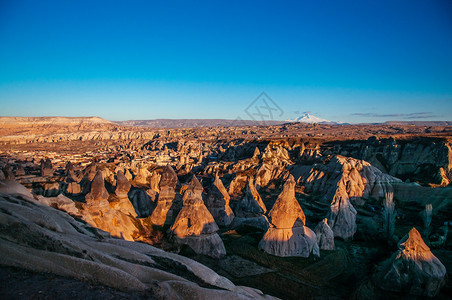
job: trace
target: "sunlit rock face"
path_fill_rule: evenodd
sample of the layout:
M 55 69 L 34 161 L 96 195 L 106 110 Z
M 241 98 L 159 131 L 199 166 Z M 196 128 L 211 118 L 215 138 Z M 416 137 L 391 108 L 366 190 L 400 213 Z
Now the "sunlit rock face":
M 187 245 L 197 253 L 206 255 L 217 258 L 225 255 L 226 251 L 223 242 L 216 232 L 219 229 L 212 216 L 204 204 L 202 197 L 203 187 L 194 175 L 189 184 L 183 187 L 183 206 L 170 230 L 170 234 L 174 235 L 176 242 Z
M 115 193 L 118 197 L 122 198 L 126 198 L 129 191 L 131 187 L 131 185 L 127 178 L 125 176 L 122 171 L 118 171 L 116 175 L 116 184 Z
M 163 251 L 148 244 L 131 242 L 111 237 L 109 233 L 102 231 L 76 219 L 65 213 L 39 203 L 34 199 L 26 196 L 17 197 L 0 192 L 0 223 L 2 227 L 0 234 L 0 265 L 37 272 L 47 273 L 85 281 L 110 287 L 125 292 L 141 291 L 143 297 L 162 299 L 273 299 L 258 290 L 252 288 L 236 286 L 232 282 L 199 263 L 185 257 Z M 62 197 L 60 203 L 69 202 Z M 182 267 L 185 272 L 180 272 Z M 161 268 L 164 261 L 164 269 Z
M 334 241 L 334 234 L 332 230 L 329 226 L 327 220 L 328 219 L 324 219 L 315 227 L 314 231 L 316 235 L 318 245 L 321 250 L 334 250 L 335 246 Z
M 393 191 L 392 184 L 400 183 L 401 180 L 384 173 L 367 162 L 349 157 L 337 156 L 333 157 L 327 164 L 315 164 L 309 168 L 302 166 L 292 166 L 291 173 L 296 174 L 297 181 L 305 187 L 307 192 L 322 193 L 324 201 L 331 201 L 336 193 L 340 182 L 342 182 L 346 193 L 349 198 L 357 197 L 358 198 L 371 196 L 377 198 L 384 197 L 385 193 Z
M 328 224 L 331 228 L 333 232 L 335 237 L 339 237 L 345 240 L 352 239 L 357 230 L 356 221 L 356 216 L 357 212 L 353 206 L 350 202 L 344 186 L 343 182 L 340 182 L 337 190 L 332 202 L 327 216 Z
M 166 224 L 168 225 L 173 223 L 178 211 L 180 210 L 180 204 L 176 196 L 176 186 L 178 181 L 177 176 L 174 170 L 170 165 L 166 165 L 163 170 L 160 181 L 159 186 L 159 192 L 157 200 L 157 204 L 150 217 L 151 222 L 156 225 L 162 226 Z
M 229 226 L 234 218 L 234 214 L 232 210 L 229 205 L 230 197 L 225 188 L 222 182 L 217 174 L 213 183 L 210 187 L 205 203 L 206 206 L 214 218 L 216 223 L 220 226 Z
M 111 202 L 108 201 L 109 195 L 105 187 L 102 171 L 98 170 L 91 184 L 91 191 L 85 196 L 86 204 L 82 204 L 82 210 L 83 220 L 96 227 L 106 231 L 117 237 L 132 241 L 139 235 L 136 225 L 136 219 L 137 215 L 132 205 L 128 199 L 117 199 Z
M 414 228 L 403 238 L 399 244 L 399 250 L 391 257 L 386 265 L 379 275 L 377 284 L 381 288 L 385 290 L 405 293 L 417 296 L 424 296 L 433 297 L 437 295 L 444 284 L 446 279 L 446 269 L 442 263 L 435 257 L 423 240 L 419 232 Z
M 285 184 L 282 191 L 268 215 L 270 224 L 270 227 L 265 234 L 259 244 L 259 248 L 270 254 L 277 256 L 296 256 L 307 257 L 312 253 L 319 256 L 319 250 L 315 233 L 310 229 L 304 225 L 306 220 L 305 214 L 297 201 L 295 197 L 295 181 L 291 174 Z

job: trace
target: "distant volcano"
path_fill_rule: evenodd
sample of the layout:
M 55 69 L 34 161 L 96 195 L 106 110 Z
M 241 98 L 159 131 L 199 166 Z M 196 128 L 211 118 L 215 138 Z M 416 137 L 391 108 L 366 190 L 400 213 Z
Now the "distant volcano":
M 309 113 L 305 113 L 299 117 L 296 118 L 288 121 L 292 122 L 296 122 L 311 123 L 329 123 L 333 124 L 336 122 L 334 122 L 311 115 Z

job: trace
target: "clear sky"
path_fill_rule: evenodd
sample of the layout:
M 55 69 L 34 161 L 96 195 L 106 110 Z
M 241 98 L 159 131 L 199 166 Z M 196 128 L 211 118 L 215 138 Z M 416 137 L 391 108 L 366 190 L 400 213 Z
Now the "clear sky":
M 317 117 L 344 122 L 374 122 L 390 120 L 452 120 L 452 0 L 369 1 L 154 1 L 44 1 L 0 0 L 0 116 L 99 116 L 112 120 L 171 118 L 249 118 L 244 111 L 262 91 L 266 92 L 282 111 L 276 119 L 292 119 L 308 110 Z

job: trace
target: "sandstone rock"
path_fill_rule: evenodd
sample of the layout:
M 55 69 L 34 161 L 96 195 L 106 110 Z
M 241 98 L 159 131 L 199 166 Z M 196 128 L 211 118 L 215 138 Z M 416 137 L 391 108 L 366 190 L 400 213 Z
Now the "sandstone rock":
M 367 197 L 371 196 L 377 198 L 384 197 L 386 192 L 394 191 L 392 185 L 401 182 L 401 180 L 383 173 L 375 167 L 364 161 L 338 155 L 334 157 L 326 164 L 315 164 L 311 167 L 305 168 L 307 166 L 297 165 L 290 168 L 291 173 L 296 174 L 298 183 L 305 186 L 307 192 L 322 193 L 324 202 L 332 200 L 337 191 L 339 182 L 343 182 L 348 198 L 359 197 Z
M 248 180 L 247 186 L 244 197 L 240 201 L 238 205 L 236 210 L 237 216 L 242 217 L 255 217 L 262 216 L 267 210 L 265 205 L 262 199 L 257 190 L 252 178 L 251 176 Z
M 268 214 L 269 221 L 273 227 L 280 228 L 290 228 L 302 226 L 306 223 L 306 218 L 304 213 L 301 207 L 295 197 L 295 186 L 296 184 L 292 175 L 290 175 L 285 183 L 282 191 L 278 197 L 274 205 Z
M 44 272 L 104 285 L 123 291 L 151 291 L 151 295 L 163 299 L 180 299 L 184 298 L 199 299 L 257 299 L 272 298 L 255 289 L 236 286 L 230 281 L 204 266 L 188 258 L 163 251 L 147 244 L 130 242 L 119 239 L 113 239 L 104 233 L 79 221 L 64 213 L 38 203 L 18 198 L 5 194 L 0 194 L 0 223 L 2 227 L 0 234 L 0 265 L 30 270 L 34 272 Z M 185 272 L 180 272 L 181 266 Z M 164 261 L 164 270 L 161 269 Z
M 331 204 L 329 212 L 327 217 L 329 225 L 333 231 L 335 237 L 339 237 L 345 240 L 352 239 L 357 230 L 356 223 L 356 216 L 357 212 L 353 206 L 350 202 L 347 194 L 344 187 L 343 182 L 341 182 L 338 188 Z
M 79 184 L 76 182 L 69 182 L 65 187 L 64 191 L 66 194 L 75 196 L 81 194 L 82 190 L 80 184 Z
M 48 158 L 44 161 L 42 158 L 41 163 L 41 176 L 45 177 L 52 176 L 53 176 L 53 167 L 50 159 Z
M 3 170 L 4 175 L 6 180 L 15 180 L 15 176 L 12 170 L 12 168 L 9 164 L 5 166 Z
M 14 180 L 4 180 L 0 181 L 0 192 L 13 195 L 18 195 L 33 199 L 33 196 L 29 190 L 19 183 Z
M 378 277 L 378 284 L 382 289 L 397 292 L 408 293 L 412 295 L 433 297 L 437 295 L 444 284 L 446 279 L 446 270 L 444 266 L 433 254 L 428 246 L 424 242 L 419 232 L 414 227 L 402 240 L 399 244 L 399 249 L 390 259 Z
M 260 242 L 258 247 L 270 254 L 283 257 L 288 256 L 296 256 L 307 257 L 312 253 L 319 256 L 319 250 L 315 233 L 304 225 L 306 219 L 304 213 L 295 197 L 295 181 L 291 174 L 285 184 L 282 191 L 268 215 L 270 224 L 269 228 Z
M 321 250 L 334 250 L 334 234 L 332 230 L 329 226 L 327 222 L 327 219 L 323 219 L 316 227 L 314 231 L 316 236 L 318 245 Z
M 228 189 L 228 193 L 232 198 L 236 198 L 240 196 L 242 192 L 246 185 L 247 180 L 247 176 L 239 174 L 230 182 Z
M 173 234 L 177 242 L 189 245 L 196 253 L 218 258 L 227 254 L 223 242 L 216 233 L 218 227 L 209 211 L 204 204 L 202 197 L 203 187 L 202 187 L 195 175 L 183 192 L 183 206 L 169 232 Z
M 86 202 L 89 203 L 95 201 L 107 201 L 109 197 L 108 191 L 106 190 L 103 176 L 101 171 L 99 169 L 96 174 L 91 183 L 91 189 L 90 191 L 85 197 Z
M 127 195 L 131 187 L 131 185 L 130 183 L 122 172 L 123 171 L 118 171 L 116 175 L 116 184 L 115 193 L 118 197 L 123 198 L 127 198 Z
M 138 170 L 134 179 L 134 182 L 140 185 L 148 185 L 148 178 L 149 178 L 151 174 L 148 170 L 146 166 L 142 164 L 141 164 L 138 166 Z
M 126 169 L 124 175 L 127 179 L 127 180 L 131 181 L 133 178 L 133 176 L 132 175 L 128 169 Z
M 22 165 L 18 165 L 20 166 L 17 166 L 15 174 L 17 176 L 22 176 L 26 175 L 24 167 Z
M 217 174 L 213 183 L 210 187 L 205 203 L 206 206 L 214 218 L 216 223 L 221 226 L 229 226 L 234 218 L 234 214 L 230 208 L 229 203 L 230 197 L 225 188 L 222 182 Z
M 147 192 L 142 189 L 138 188 L 134 188 L 129 191 L 128 196 L 133 205 L 134 208 L 137 215 L 141 218 L 145 218 L 151 215 L 155 209 L 155 204 L 151 197 L 147 194 Z
M 157 225 L 162 226 L 166 224 L 172 224 L 181 206 L 176 196 L 175 189 L 178 181 L 177 176 L 174 170 L 170 165 L 166 165 L 163 170 L 160 181 L 159 186 L 159 192 L 157 200 L 157 204 L 151 215 L 150 219 L 153 224 Z
M 229 227 L 233 230 L 254 230 L 266 232 L 269 228 L 269 222 L 266 216 L 262 215 L 261 216 L 249 217 L 235 217 L 233 221 Z

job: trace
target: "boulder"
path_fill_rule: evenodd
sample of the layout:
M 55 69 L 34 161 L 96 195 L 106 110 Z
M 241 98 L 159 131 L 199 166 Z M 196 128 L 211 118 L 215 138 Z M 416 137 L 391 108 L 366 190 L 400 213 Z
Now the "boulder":
M 377 284 L 384 290 L 404 293 L 416 296 L 424 296 L 433 297 L 437 295 L 446 281 L 446 268 L 430 250 L 423 240 L 419 232 L 414 228 L 403 238 L 399 244 L 399 249 L 388 261 L 378 276 Z

